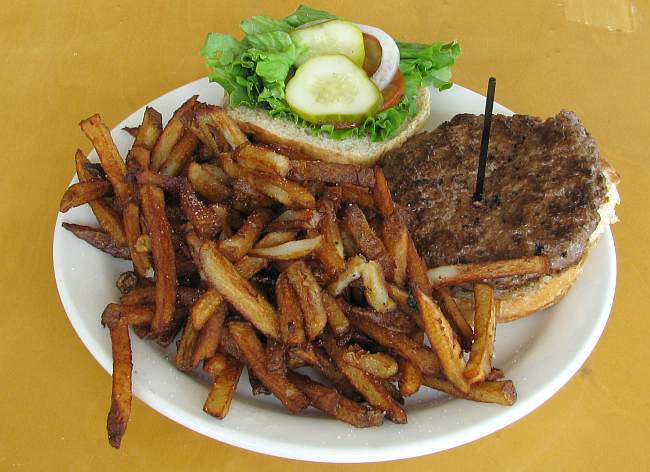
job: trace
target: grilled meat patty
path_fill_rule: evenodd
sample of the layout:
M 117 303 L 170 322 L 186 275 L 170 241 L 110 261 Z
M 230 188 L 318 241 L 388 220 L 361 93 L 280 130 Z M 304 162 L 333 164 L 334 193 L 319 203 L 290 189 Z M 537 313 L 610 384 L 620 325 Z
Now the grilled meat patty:
M 417 247 L 429 267 L 540 255 L 548 255 L 553 270 L 557 272 L 577 263 L 581 258 L 591 235 L 600 219 L 597 211 L 607 194 L 597 145 L 573 112 L 563 111 L 546 121 L 525 115 L 493 116 L 486 172 L 484 199 L 479 205 L 473 202 L 483 121 L 483 116 L 461 114 L 432 131 L 413 136 L 402 147 L 389 153 L 383 158 L 382 165 L 396 202 L 401 205 Z M 512 278 L 511 284 L 516 285 L 526 280 Z

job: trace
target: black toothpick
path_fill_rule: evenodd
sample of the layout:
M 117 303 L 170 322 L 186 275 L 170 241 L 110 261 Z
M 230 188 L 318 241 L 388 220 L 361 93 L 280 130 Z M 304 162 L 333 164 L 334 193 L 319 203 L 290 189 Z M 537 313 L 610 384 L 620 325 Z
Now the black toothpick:
M 491 126 L 494 99 L 496 83 L 496 79 L 492 76 L 488 82 L 488 88 L 485 107 L 484 118 L 484 123 L 481 144 L 475 192 L 473 198 L 476 203 L 483 199 L 483 194 L 487 157 Z

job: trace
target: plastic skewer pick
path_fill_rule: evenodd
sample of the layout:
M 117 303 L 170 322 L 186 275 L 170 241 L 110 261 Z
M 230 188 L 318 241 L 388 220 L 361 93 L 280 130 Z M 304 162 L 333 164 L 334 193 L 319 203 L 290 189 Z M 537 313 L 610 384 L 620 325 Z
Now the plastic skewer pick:
M 475 203 L 483 200 L 483 194 L 487 157 L 491 126 L 496 82 L 495 78 L 491 77 L 488 82 L 488 88 L 485 107 L 484 118 L 484 122 L 479 159 L 479 163 L 474 198 Z

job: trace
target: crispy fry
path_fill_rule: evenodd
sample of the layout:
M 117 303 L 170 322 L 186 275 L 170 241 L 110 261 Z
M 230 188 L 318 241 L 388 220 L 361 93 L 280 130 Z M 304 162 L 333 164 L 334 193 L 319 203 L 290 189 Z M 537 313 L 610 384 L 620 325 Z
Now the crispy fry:
M 199 331 L 195 330 L 192 324 L 192 320 L 188 317 L 185 324 L 182 337 L 177 350 L 175 361 L 177 368 L 182 371 L 189 371 L 193 369 L 192 360 L 192 355 L 199 335 Z
M 290 208 L 315 208 L 315 200 L 312 194 L 308 192 L 305 188 L 297 184 L 277 175 L 246 169 L 235 163 L 231 156 L 225 154 L 221 154 L 220 158 L 224 171 L 232 178 L 244 180 L 252 187 L 259 192 L 277 201 Z
M 338 346 L 334 337 L 326 333 L 323 337 L 323 345 L 325 349 L 348 380 L 371 405 L 381 411 L 386 412 L 386 416 L 392 421 L 396 423 L 406 423 L 407 419 L 406 414 L 399 404 L 395 401 L 379 380 L 361 370 L 347 363 L 343 360 L 344 350 Z
M 231 119 L 223 108 L 216 106 L 211 106 L 209 105 L 198 112 L 207 120 L 205 122 L 207 127 L 211 132 L 216 131 L 228 144 L 233 151 L 239 146 L 249 141 L 248 140 L 237 124 Z
M 180 181 L 179 189 L 181 208 L 185 216 L 195 229 L 198 236 L 204 239 L 211 239 L 216 235 L 225 223 L 227 218 L 227 207 L 216 204 L 209 206 L 206 205 L 198 199 L 190 184 L 185 178 Z
M 406 227 L 403 223 L 398 213 L 395 212 L 384 219 L 383 230 L 383 241 L 387 250 L 392 260 L 395 270 L 393 276 L 393 280 L 397 285 L 401 287 L 405 285 L 407 276 L 408 246 L 408 233 Z
M 123 223 L 129 249 L 134 269 L 139 276 L 146 277 L 151 267 L 151 259 L 148 252 L 143 252 L 138 250 L 138 240 L 141 236 L 140 213 L 140 209 L 136 202 L 130 202 L 124 207 L 123 214 Z
M 294 372 L 289 373 L 289 380 L 295 384 L 309 399 L 312 405 L 331 416 L 359 428 L 378 426 L 382 424 L 384 415 L 381 411 L 367 406 L 362 405 L 347 398 L 339 393 L 336 389 L 325 386 L 312 380 L 308 377 Z
M 395 211 L 395 206 L 390 191 L 389 187 L 382 170 L 378 165 L 373 170 L 375 184 L 372 189 L 372 193 L 375 204 L 379 212 L 385 219 L 391 216 Z
M 62 225 L 65 229 L 71 232 L 77 237 L 85 241 L 94 247 L 114 257 L 130 260 L 130 253 L 127 247 L 117 245 L 110 235 L 92 227 L 63 222 Z
M 300 303 L 294 290 L 287 278 L 286 274 L 282 273 L 279 277 L 276 284 L 276 300 L 279 312 L 279 321 L 281 337 L 284 344 L 292 346 L 302 345 L 305 341 L 303 316 L 300 307 Z
M 415 324 L 411 317 L 397 311 L 392 311 L 380 312 L 370 308 L 364 308 L 348 304 L 342 301 L 340 302 L 347 314 L 351 313 L 359 317 L 370 321 L 380 326 L 396 332 L 409 334 L 419 327 Z
M 288 209 L 267 226 L 267 231 L 293 231 L 305 229 L 313 229 L 317 228 L 321 220 L 321 213 L 314 209 L 305 209 L 300 210 Z
M 285 272 L 290 283 L 293 287 L 299 301 L 304 318 L 305 332 L 310 342 L 320 335 L 323 331 L 327 322 L 327 315 L 324 308 L 321 295 L 321 290 L 317 282 L 308 266 L 303 261 L 299 261 L 292 264 Z
M 374 211 L 376 208 L 371 194 L 369 193 L 367 188 L 354 185 L 344 184 L 340 184 L 341 200 L 346 203 L 354 204 L 366 209 Z
M 394 268 L 393 263 L 383 243 L 377 236 L 374 231 L 370 226 L 364 214 L 357 205 L 350 205 L 345 212 L 343 220 L 346 227 L 364 256 L 370 260 L 376 260 L 381 266 L 387 278 L 392 279 Z
M 61 199 L 59 211 L 64 213 L 73 208 L 90 202 L 112 194 L 113 190 L 111 185 L 108 181 L 96 180 L 92 181 L 75 183 L 68 188 Z
M 198 144 L 198 139 L 192 132 L 185 132 L 173 147 L 167 158 L 163 163 L 159 171 L 161 174 L 169 176 L 175 176 L 179 175 L 196 151 Z
M 247 219 L 237 233 L 233 236 L 225 240 L 219 242 L 219 248 L 222 254 L 232 262 L 238 261 L 248 253 L 259 237 L 263 230 L 265 225 L 271 220 L 272 215 L 269 211 L 262 209 L 257 209 Z
M 258 291 L 246 280 L 240 275 L 232 265 L 220 252 L 216 242 L 208 241 L 202 245 L 199 255 L 201 268 L 211 286 L 218 290 L 238 312 L 252 323 L 259 330 L 266 335 L 278 339 L 279 333 L 278 316 L 274 309 Z
M 136 176 L 137 181 L 140 186 L 147 185 L 153 185 L 170 192 L 178 192 L 179 179 L 163 175 L 156 172 L 146 170 L 138 173 Z
M 246 256 L 241 259 L 235 263 L 235 268 L 240 275 L 245 279 L 250 279 L 254 275 L 263 269 L 268 266 L 268 261 L 262 258 Z
M 211 202 L 216 203 L 225 203 L 232 195 L 232 190 L 227 184 L 227 177 L 219 167 L 211 164 L 200 164 L 193 162 L 189 164 L 187 177 L 195 191 L 202 197 Z
M 246 142 L 237 147 L 234 152 L 234 157 L 237 163 L 248 169 L 253 170 L 276 174 L 282 177 L 286 176 L 290 167 L 289 160 L 286 156 L 277 153 L 265 147 L 254 145 Z
M 176 293 L 177 289 L 176 266 L 173 243 L 171 237 L 171 228 L 165 214 L 165 203 L 163 191 L 155 186 L 145 185 L 140 187 L 140 198 L 145 221 L 152 241 L 152 250 L 156 279 L 156 313 L 151 327 L 152 335 L 156 336 L 162 333 L 171 323 L 176 305 Z
M 349 321 L 335 299 L 327 291 L 322 291 L 321 294 L 323 305 L 327 314 L 327 318 L 328 324 L 333 333 L 336 338 L 341 338 L 349 331 L 350 325 Z
M 227 311 L 227 304 L 221 304 L 203 326 L 199 332 L 196 340 L 191 358 L 191 367 L 194 368 L 204 359 L 210 358 L 215 354 L 220 342 L 223 325 Z M 193 320 L 192 321 L 192 325 L 194 325 Z
M 111 405 L 107 420 L 107 427 L 109 443 L 115 448 L 119 449 L 122 438 L 126 430 L 130 415 L 132 394 L 132 356 L 128 326 L 126 322 L 121 321 L 109 326 L 111 340 L 113 365 Z
M 220 306 L 224 301 L 224 299 L 218 291 L 213 288 L 208 288 L 192 306 L 190 311 L 190 315 L 194 329 L 198 331 L 202 329 L 205 324 L 212 316 L 216 314 Z
M 174 147 L 181 138 L 185 132 L 182 117 L 186 114 L 190 113 L 197 101 L 198 95 L 194 95 L 176 110 L 171 118 L 164 128 L 160 136 L 152 150 L 151 157 L 150 168 L 156 172 L 160 169 L 168 158 Z
M 299 182 L 310 181 L 317 181 L 335 184 L 349 184 L 364 187 L 373 187 L 375 184 L 375 180 L 372 170 L 364 167 L 354 165 L 330 163 L 319 161 L 297 160 L 292 160 L 290 163 L 290 169 L 288 178 Z
M 96 114 L 84 120 L 79 123 L 80 127 L 93 144 L 101 161 L 102 167 L 112 185 L 119 202 L 123 205 L 130 200 L 132 193 L 130 186 L 125 182 L 126 172 L 126 166 L 116 147 L 109 130 L 103 122 L 100 115 Z
M 416 365 L 409 360 L 403 357 L 398 357 L 399 373 L 399 380 L 398 384 L 400 393 L 404 396 L 410 396 L 415 394 L 420 388 L 422 381 L 422 374 Z
M 396 304 L 388 295 L 386 287 L 386 282 L 381 267 L 377 261 L 371 260 L 366 263 L 362 270 L 362 278 L 365 289 L 364 295 L 370 306 L 380 312 L 392 311 L 396 309 Z
M 363 256 L 358 255 L 348 259 L 346 269 L 339 275 L 337 279 L 328 286 L 329 293 L 333 296 L 338 296 L 354 281 L 362 277 L 364 267 L 367 261 Z
M 423 373 L 430 374 L 434 374 L 440 371 L 440 362 L 434 352 L 427 347 L 415 341 L 406 335 L 378 325 L 369 320 L 362 318 L 355 312 L 348 312 L 348 317 L 351 323 L 358 329 L 373 339 L 378 343 L 383 346 L 393 350 L 402 356 L 413 362 Z
M 443 313 L 458 336 L 461 347 L 466 351 L 471 350 L 473 334 L 472 329 L 462 314 L 447 287 L 433 287 L 433 295 L 438 302 Z
M 358 368 L 369 374 L 379 378 L 387 379 L 392 377 L 398 372 L 398 365 L 396 360 L 387 354 L 380 352 L 372 353 L 352 346 L 347 348 L 342 358 L 345 362 Z
M 471 348 L 470 357 L 465 370 L 464 375 L 467 380 L 470 384 L 474 384 L 483 381 L 490 373 L 492 369 L 492 359 L 494 351 L 494 343 L 496 331 L 496 312 L 494 294 L 494 290 L 490 285 L 479 283 L 474 285 L 475 310 L 474 323 L 474 338 Z
M 203 409 L 205 412 L 217 418 L 222 419 L 227 415 L 233 397 L 243 369 L 243 364 L 230 356 L 223 356 L 224 360 L 217 373 L 215 372 L 217 364 L 222 360 L 218 357 L 214 357 L 208 360 L 204 364 L 204 370 L 214 377 L 214 380 L 207 398 L 204 404 Z M 216 362 L 209 362 L 215 358 Z
M 282 344 L 272 339 L 268 339 L 265 348 L 266 356 L 266 367 L 268 371 L 279 373 L 286 375 L 287 372 L 285 358 L 285 351 Z
M 148 169 L 150 161 L 150 157 L 151 151 L 143 146 L 133 146 L 128 152 L 126 160 L 127 172 L 131 174 L 136 174 L 141 171 Z
M 143 287 L 136 287 L 124 294 L 120 299 L 120 303 L 127 305 L 152 304 L 155 303 L 156 290 L 156 286 L 147 286 Z M 202 295 L 203 291 L 200 289 L 179 286 L 177 289 L 177 303 L 179 306 L 186 307 L 193 305 Z
M 433 349 L 437 355 L 445 375 L 458 389 L 466 393 L 469 391 L 469 385 L 462 374 L 465 367 L 465 362 L 462 356 L 462 350 L 449 323 L 440 310 L 436 303 L 427 295 L 417 288 L 415 294 L 418 304 L 420 314 L 424 323 L 425 331 Z M 423 373 L 429 374 L 430 373 L 423 370 Z
M 407 273 L 413 293 L 417 289 L 421 290 L 424 294 L 430 295 L 431 291 L 430 283 L 426 273 L 427 269 L 424 261 L 420 258 L 413 240 L 409 236 L 408 240 L 407 251 Z
M 244 213 L 250 213 L 260 207 L 269 208 L 275 206 L 276 202 L 272 199 L 256 190 L 246 181 L 239 179 L 232 179 L 232 188 L 233 192 L 232 201 L 233 208 Z
M 391 283 L 387 283 L 386 288 L 390 297 L 395 301 L 399 310 L 400 311 L 410 316 L 414 319 L 419 318 L 419 314 L 417 310 L 417 303 L 414 297 L 407 291 Z
M 516 259 L 467 264 L 445 266 L 434 268 L 428 271 L 428 276 L 432 284 L 445 286 L 452 285 L 457 285 L 469 282 L 478 282 L 519 275 L 537 274 L 541 275 L 549 273 L 550 269 L 550 263 L 548 257 L 544 256 L 533 256 Z
M 433 376 L 423 376 L 423 384 L 431 388 L 442 391 L 455 397 L 481 402 L 490 403 L 495 403 L 507 406 L 513 405 L 516 401 L 517 397 L 515 386 L 511 380 L 491 381 L 481 382 L 472 385 L 467 393 L 460 390 L 449 381 Z
M 121 323 L 125 323 L 129 325 L 144 326 L 148 326 L 152 321 L 154 314 L 154 310 L 152 305 L 130 305 L 122 303 L 120 304 L 110 303 L 105 309 L 101 317 L 102 324 L 109 327 Z
M 320 248 L 322 243 L 322 236 L 317 236 L 313 238 L 287 242 L 273 247 L 261 248 L 255 248 L 249 251 L 250 256 L 260 257 L 272 260 L 291 260 L 303 258 Z
M 297 413 L 307 407 L 309 402 L 299 389 L 289 382 L 283 373 L 269 371 L 266 367 L 266 362 L 264 349 L 256 335 L 251 324 L 247 322 L 229 322 L 228 329 L 246 360 L 247 365 L 251 368 L 256 377 L 293 413 Z
M 255 248 L 267 248 L 277 246 L 281 244 L 295 240 L 298 232 L 292 231 L 275 231 L 268 233 L 256 243 Z M 270 225 L 266 227 L 268 229 Z
M 138 128 L 133 146 L 142 147 L 146 149 L 151 150 L 162 133 L 162 116 L 158 111 L 153 108 L 148 106 L 144 111 L 142 123 Z M 144 166 L 142 170 L 147 169 Z

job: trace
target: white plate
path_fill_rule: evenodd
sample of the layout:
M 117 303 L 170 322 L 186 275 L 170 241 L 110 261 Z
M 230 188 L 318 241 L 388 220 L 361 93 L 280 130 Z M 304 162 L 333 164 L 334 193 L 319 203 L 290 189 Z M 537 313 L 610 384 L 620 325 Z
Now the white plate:
M 136 396 L 161 413 L 188 428 L 215 439 L 250 450 L 288 458 L 327 462 L 366 462 L 392 460 L 434 453 L 481 438 L 520 419 L 546 401 L 571 378 L 591 353 L 606 324 L 614 295 L 616 276 L 616 260 L 612 236 L 609 228 L 589 257 L 582 276 L 564 300 L 549 310 L 515 322 L 498 326 L 495 365 L 504 369 L 507 377 L 515 382 L 519 399 L 513 407 L 506 407 L 454 399 L 425 388 L 405 402 L 409 424 L 397 425 L 387 421 L 381 428 L 357 429 L 331 419 L 312 408 L 298 416 L 291 415 L 271 396 L 252 397 L 247 380 L 242 378 L 227 419 L 220 421 L 204 413 L 202 407 L 208 391 L 206 379 L 178 372 L 173 365 L 173 347 L 165 351 L 134 336 L 132 341 L 134 366 L 133 387 Z M 54 267 L 59 293 L 68 316 L 78 335 L 103 368 L 111 373 L 112 367 L 109 333 L 99 325 L 100 314 L 107 303 L 119 299 L 115 283 L 118 274 L 130 268 L 130 263 L 116 260 L 100 252 L 61 228 L 62 221 L 94 225 L 94 217 L 85 206 L 58 217 L 53 242 Z M 456 85 L 448 91 L 432 94 L 432 115 L 427 125 L 431 128 L 461 112 L 483 113 L 484 97 Z M 192 94 L 209 103 L 221 103 L 222 89 L 203 78 L 171 92 L 149 103 L 168 119 L 173 111 Z M 139 125 L 144 107 L 127 118 L 113 130 L 113 136 L 121 153 L 125 155 L 133 140 L 121 127 Z M 512 113 L 495 103 L 495 113 Z M 99 428 L 104 418 L 95 418 Z M 96 160 L 95 152 L 89 158 Z

